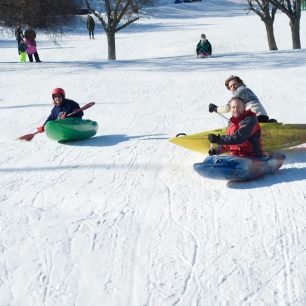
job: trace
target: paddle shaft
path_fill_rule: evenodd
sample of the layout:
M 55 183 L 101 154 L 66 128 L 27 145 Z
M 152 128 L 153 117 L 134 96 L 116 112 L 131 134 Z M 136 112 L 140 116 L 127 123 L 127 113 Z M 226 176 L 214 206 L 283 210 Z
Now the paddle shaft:
M 227 117 L 218 112 L 214 112 L 216 113 L 228 122 L 229 120 Z
M 67 115 L 66 117 L 70 117 L 78 113 L 91 107 L 96 104 L 94 103 L 96 102 L 90 102 L 88 103 L 82 107 Z

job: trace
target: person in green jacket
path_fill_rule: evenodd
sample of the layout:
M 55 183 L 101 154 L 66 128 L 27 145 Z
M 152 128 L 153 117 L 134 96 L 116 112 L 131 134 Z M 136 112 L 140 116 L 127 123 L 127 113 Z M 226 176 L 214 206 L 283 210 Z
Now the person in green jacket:
M 205 34 L 201 34 L 201 38 L 197 45 L 196 49 L 197 57 L 198 58 L 202 58 L 206 57 L 211 56 L 212 52 L 212 48 L 211 44 L 206 37 L 206 35 Z

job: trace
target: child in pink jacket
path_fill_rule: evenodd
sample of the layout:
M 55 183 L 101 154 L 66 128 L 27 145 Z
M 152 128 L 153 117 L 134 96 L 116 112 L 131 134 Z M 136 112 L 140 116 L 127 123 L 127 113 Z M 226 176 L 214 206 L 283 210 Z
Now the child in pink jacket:
M 33 62 L 33 54 L 36 61 L 37 62 L 41 62 L 38 55 L 36 45 L 36 41 L 33 39 L 25 39 L 25 43 L 27 47 L 26 51 L 30 62 Z

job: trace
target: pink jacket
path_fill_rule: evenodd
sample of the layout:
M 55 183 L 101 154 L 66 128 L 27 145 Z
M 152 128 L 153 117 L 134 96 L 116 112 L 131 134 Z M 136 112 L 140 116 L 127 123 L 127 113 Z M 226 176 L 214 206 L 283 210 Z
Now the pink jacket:
M 27 54 L 31 55 L 32 54 L 36 53 L 37 51 L 36 44 L 35 40 L 25 40 L 25 43 L 27 47 L 27 51 L 26 49 Z

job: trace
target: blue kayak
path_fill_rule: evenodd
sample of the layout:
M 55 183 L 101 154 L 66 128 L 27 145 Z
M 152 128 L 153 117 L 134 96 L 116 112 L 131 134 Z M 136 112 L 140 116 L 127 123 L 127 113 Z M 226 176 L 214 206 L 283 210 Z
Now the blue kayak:
M 257 179 L 269 174 L 273 174 L 282 166 L 286 156 L 281 153 L 273 153 L 263 157 L 251 157 L 247 158 L 245 157 L 231 156 L 219 155 L 209 156 L 201 163 L 197 163 L 193 166 L 195 171 L 202 176 L 207 178 L 219 180 L 238 181 L 244 181 Z

